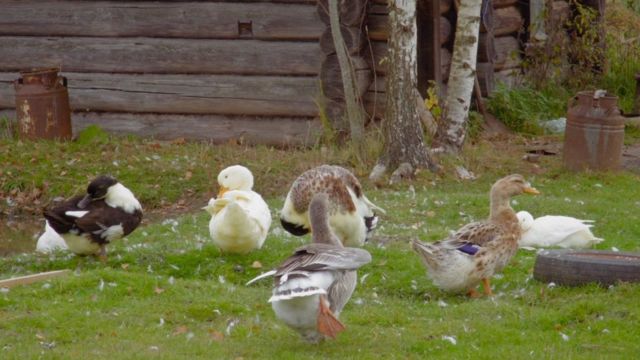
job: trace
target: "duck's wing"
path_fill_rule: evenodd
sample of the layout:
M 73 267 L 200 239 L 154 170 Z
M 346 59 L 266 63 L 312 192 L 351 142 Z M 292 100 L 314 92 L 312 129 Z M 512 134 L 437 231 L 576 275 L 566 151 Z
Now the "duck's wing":
M 59 234 L 63 234 L 68 233 L 77 229 L 76 222 L 77 216 L 73 216 L 74 212 L 81 211 L 85 211 L 77 206 L 78 202 L 83 199 L 84 196 L 76 196 L 53 208 L 44 211 L 43 214 L 53 230 Z
M 131 214 L 127 213 L 119 208 L 114 208 L 102 202 L 94 205 L 84 216 L 78 217 L 75 221 L 76 226 L 83 232 L 89 234 L 94 241 L 101 244 L 112 241 L 127 235 L 133 231 L 140 224 L 142 217 L 142 212 L 138 210 Z
M 276 269 L 275 277 L 280 277 L 317 271 L 344 270 L 354 270 L 370 262 L 372 257 L 369 252 L 360 248 L 348 248 L 325 244 L 309 244 L 298 249 Z
M 440 242 L 443 247 L 459 249 L 465 252 L 464 249 L 468 247 L 486 247 L 504 235 L 504 230 L 499 226 L 490 222 L 474 222 L 464 226 L 444 240 Z M 469 251 L 474 251 L 470 248 Z

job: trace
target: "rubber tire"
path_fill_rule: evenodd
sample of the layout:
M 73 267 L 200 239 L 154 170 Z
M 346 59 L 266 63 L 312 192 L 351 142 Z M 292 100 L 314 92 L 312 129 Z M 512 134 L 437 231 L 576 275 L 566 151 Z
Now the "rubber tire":
M 553 282 L 559 285 L 576 286 L 594 282 L 604 286 L 613 285 L 620 281 L 627 282 L 640 282 L 640 253 L 618 252 L 594 250 L 581 250 L 564 249 L 560 250 L 543 250 L 537 256 L 534 268 L 534 279 L 548 283 Z

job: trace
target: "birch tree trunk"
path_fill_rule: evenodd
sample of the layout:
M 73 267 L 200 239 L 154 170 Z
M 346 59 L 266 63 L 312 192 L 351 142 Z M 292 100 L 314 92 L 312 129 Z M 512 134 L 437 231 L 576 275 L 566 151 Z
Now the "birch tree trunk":
M 356 91 L 356 84 L 355 71 L 347 50 L 340 28 L 340 24 L 338 6 L 338 0 L 328 0 L 331 32 L 336 53 L 340 67 L 346 105 L 346 114 L 350 128 L 350 132 L 351 140 L 356 147 L 360 152 L 364 136 L 364 109 L 358 93 Z
M 446 112 L 444 121 L 440 125 L 436 139 L 436 149 L 444 152 L 456 154 L 460 151 L 465 139 L 471 99 L 476 73 L 477 50 L 478 46 L 482 0 L 461 0 L 459 5 L 453 52 L 446 101 Z
M 385 142 L 383 152 L 370 175 L 370 179 L 379 183 L 389 168 L 394 169 L 391 178 L 391 182 L 395 182 L 405 177 L 412 176 L 416 168 L 424 168 L 435 169 L 436 165 L 432 162 L 425 144 L 423 132 L 416 102 L 417 86 L 417 38 L 416 15 L 416 0 L 397 0 L 390 3 L 390 12 L 389 16 L 390 28 L 388 54 L 388 66 L 386 96 L 386 110 L 384 119 L 382 124 Z

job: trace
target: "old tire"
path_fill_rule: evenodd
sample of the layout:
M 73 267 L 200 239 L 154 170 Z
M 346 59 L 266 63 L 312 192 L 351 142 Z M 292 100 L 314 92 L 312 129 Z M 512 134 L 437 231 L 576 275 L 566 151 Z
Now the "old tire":
M 553 282 L 559 285 L 575 286 L 594 282 L 605 286 L 614 284 L 619 281 L 628 282 L 640 282 L 640 254 L 636 253 L 590 250 L 567 250 L 544 250 L 538 254 L 534 268 L 534 279 L 544 282 Z

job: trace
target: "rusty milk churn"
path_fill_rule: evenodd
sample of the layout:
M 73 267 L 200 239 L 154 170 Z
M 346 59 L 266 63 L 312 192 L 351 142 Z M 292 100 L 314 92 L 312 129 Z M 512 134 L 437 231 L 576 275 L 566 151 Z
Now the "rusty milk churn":
M 563 151 L 564 163 L 569 170 L 583 170 L 587 168 L 597 170 L 616 170 L 621 166 L 622 151 L 624 136 L 624 120 L 617 106 L 617 97 L 608 95 L 604 90 L 580 92 L 569 101 Z
M 58 75 L 58 68 L 44 68 L 21 71 L 21 77 L 14 82 L 15 91 L 16 113 L 20 137 L 28 139 L 70 139 L 72 135 L 70 116 L 70 110 L 66 78 Z

